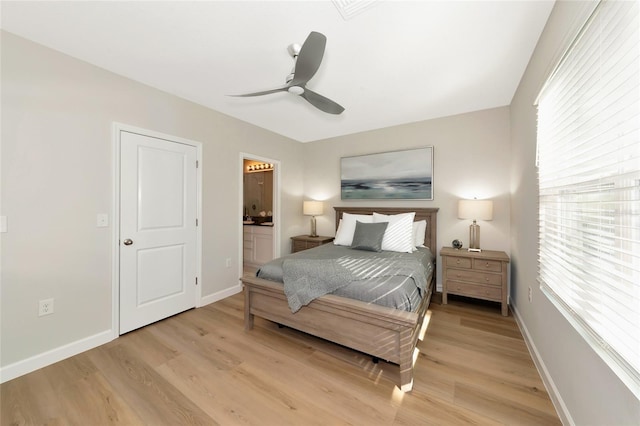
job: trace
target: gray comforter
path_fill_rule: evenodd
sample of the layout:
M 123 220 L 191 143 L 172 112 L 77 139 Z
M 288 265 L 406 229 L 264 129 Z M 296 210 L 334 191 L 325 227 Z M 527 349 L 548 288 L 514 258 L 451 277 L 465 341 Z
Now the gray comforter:
M 420 249 L 412 254 L 382 251 L 378 253 L 357 250 L 329 244 L 276 259 L 262 266 L 257 275 L 258 277 L 284 283 L 284 290 L 293 313 L 316 298 L 329 293 L 403 310 L 412 311 L 416 309 L 426 292 L 426 286 L 433 272 L 433 257 L 429 249 Z

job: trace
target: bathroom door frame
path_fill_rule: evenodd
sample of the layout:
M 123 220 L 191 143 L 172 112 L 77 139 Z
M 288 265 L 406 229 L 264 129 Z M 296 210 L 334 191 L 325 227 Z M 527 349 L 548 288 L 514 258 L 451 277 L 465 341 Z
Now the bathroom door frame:
M 273 215 L 272 220 L 274 224 L 273 241 L 273 252 L 274 258 L 281 257 L 281 233 L 279 228 L 281 221 L 281 178 L 280 173 L 281 165 L 279 160 L 277 160 L 249 153 L 240 152 L 239 167 L 239 195 L 238 212 L 236 215 L 238 222 L 238 241 L 240 241 L 238 255 L 239 263 L 239 278 L 244 274 L 243 263 L 244 258 L 243 243 L 243 227 L 242 218 L 244 214 L 244 160 L 250 160 L 273 164 L 274 165 L 273 174 Z

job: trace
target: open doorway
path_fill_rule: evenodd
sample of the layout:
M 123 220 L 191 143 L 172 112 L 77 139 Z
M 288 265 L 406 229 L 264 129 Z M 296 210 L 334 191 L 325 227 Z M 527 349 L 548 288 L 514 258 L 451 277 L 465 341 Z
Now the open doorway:
M 248 154 L 242 154 L 242 189 L 241 193 L 242 237 L 242 274 L 254 274 L 261 265 L 280 255 L 279 232 L 278 222 L 279 214 L 279 193 L 278 189 L 279 175 L 279 163 L 274 160 Z

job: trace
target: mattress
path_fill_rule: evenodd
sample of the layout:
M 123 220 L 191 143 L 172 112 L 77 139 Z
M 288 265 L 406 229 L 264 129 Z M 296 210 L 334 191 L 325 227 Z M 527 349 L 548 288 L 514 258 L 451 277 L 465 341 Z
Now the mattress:
M 337 259 L 342 263 L 381 265 L 392 265 L 401 261 L 405 265 L 407 260 L 411 260 L 416 269 L 416 273 L 409 277 L 405 274 L 396 276 L 379 276 L 371 278 L 354 279 L 344 286 L 332 292 L 332 294 L 392 308 L 413 312 L 417 310 L 423 297 L 427 294 L 427 285 L 431 282 L 434 269 L 434 256 L 428 248 L 420 248 L 412 253 L 402 253 L 386 251 L 379 252 L 372 252 L 352 249 L 348 247 L 331 244 L 326 244 L 321 246 L 278 258 L 263 265 L 256 273 L 257 277 L 282 283 L 284 275 L 283 265 L 287 259 L 316 259 L 320 260 Z

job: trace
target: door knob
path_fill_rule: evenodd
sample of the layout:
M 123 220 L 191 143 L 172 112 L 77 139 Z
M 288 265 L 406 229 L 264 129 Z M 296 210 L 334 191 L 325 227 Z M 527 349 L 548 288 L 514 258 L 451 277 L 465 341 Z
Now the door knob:
M 123 242 L 124 245 L 132 245 L 133 243 L 134 242 L 130 239 L 125 239 Z

